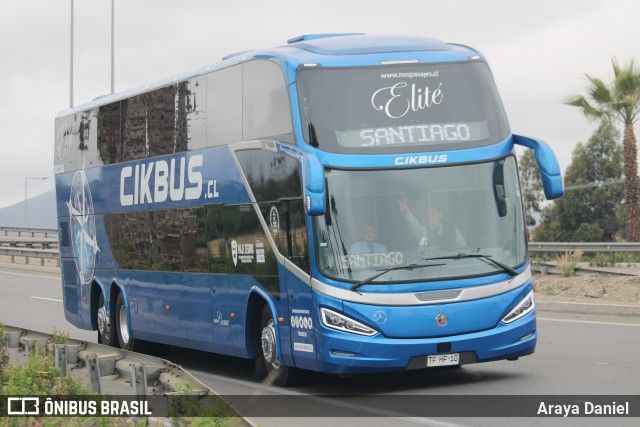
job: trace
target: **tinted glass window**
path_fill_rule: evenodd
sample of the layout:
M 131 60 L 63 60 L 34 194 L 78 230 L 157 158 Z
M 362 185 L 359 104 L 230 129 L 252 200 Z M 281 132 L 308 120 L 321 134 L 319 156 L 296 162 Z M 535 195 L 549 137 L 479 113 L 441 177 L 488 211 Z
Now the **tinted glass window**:
M 184 125 L 186 129 L 187 150 L 195 150 L 207 147 L 207 122 L 208 118 L 207 113 L 207 81 L 206 77 L 198 77 L 189 80 L 185 83 L 183 91 L 180 93 L 178 111 L 183 111 L 185 115 Z
M 346 153 L 388 153 L 466 148 L 500 142 L 508 136 L 508 125 L 490 71 L 484 62 L 471 63 L 420 64 L 359 68 L 324 68 L 304 69 L 298 73 L 297 82 L 301 118 L 306 141 L 310 144 L 326 151 Z
M 56 134 L 54 156 L 55 173 L 58 173 L 99 166 L 103 164 L 98 148 L 98 109 L 91 109 L 56 119 Z
M 75 170 L 75 150 L 71 150 L 74 144 L 74 134 L 75 122 L 74 115 L 56 118 L 55 124 L 56 130 L 54 156 L 55 173 L 62 173 L 62 172 Z
M 260 61 L 251 61 L 243 64 L 243 136 L 244 140 L 263 138 L 292 133 L 291 110 L 290 110 L 288 93 L 283 74 L 279 66 L 271 61 L 262 60 Z
M 161 155 L 169 154 L 186 150 L 187 146 L 186 141 L 186 116 L 184 111 L 179 111 L 177 100 L 185 89 L 185 83 L 183 82 L 177 85 L 159 89 L 153 91 L 148 94 L 148 107 L 145 113 L 146 117 L 147 128 L 145 135 L 147 148 L 146 157 L 151 157 Z
M 206 147 L 206 80 L 202 78 L 195 78 L 177 84 L 161 88 L 126 99 L 121 102 L 122 128 L 122 146 L 118 149 L 109 148 L 115 153 L 116 162 L 133 160 L 169 154 Z M 110 106 L 105 106 L 105 113 Z
M 232 274 L 251 275 L 271 293 L 278 296 L 280 292 L 279 287 L 277 261 L 254 208 L 252 205 L 239 205 L 234 206 L 224 206 L 224 219 L 226 239 L 227 259 L 227 273 Z
M 124 269 L 147 270 L 152 270 L 151 254 L 152 250 L 153 219 L 150 212 L 129 212 L 131 213 L 111 214 L 105 215 L 105 225 L 112 253 L 116 262 Z
M 268 203 L 260 203 L 259 206 L 266 224 L 279 252 L 290 260 L 305 272 L 310 273 L 307 230 L 306 223 L 306 216 L 301 198 L 299 197 L 293 200 L 285 200 Z
M 207 146 L 215 146 L 242 141 L 242 65 L 238 65 L 217 71 L 207 75 L 207 107 L 208 111 L 207 132 Z
M 123 150 L 121 132 L 121 104 L 118 102 L 99 107 L 98 112 L 98 131 L 97 140 L 98 150 L 103 163 L 106 165 L 121 162 L 123 159 Z
M 278 251 L 305 271 L 309 273 L 308 241 L 307 237 L 306 218 L 302 202 L 302 194 L 299 162 L 295 159 L 281 154 L 263 150 L 244 150 L 236 154 L 271 235 L 277 246 Z
M 221 205 L 218 206 L 210 206 L 206 207 L 207 212 L 206 219 L 206 225 L 207 233 L 206 244 L 208 248 L 209 258 L 209 268 L 211 273 L 226 273 L 226 248 L 224 232 L 223 209 Z
M 124 117 L 123 124 L 123 133 L 124 143 L 122 149 L 122 161 L 134 160 L 148 157 L 150 141 L 149 138 L 149 125 L 153 126 L 158 124 L 149 122 L 152 116 L 153 106 L 151 106 L 151 98 L 149 94 L 142 94 L 123 101 L 123 113 Z
M 357 281 L 373 276 L 382 269 L 429 264 L 426 258 L 453 257 L 434 261 L 430 267 L 395 269 L 375 280 L 380 282 L 437 280 L 502 273 L 503 269 L 478 255 L 483 255 L 514 268 L 524 264 L 527 254 L 521 197 L 514 157 L 510 156 L 504 159 L 480 164 L 397 170 L 366 170 L 355 171 L 326 169 L 328 209 L 324 216 L 314 218 L 319 268 L 328 276 L 350 281 Z M 478 256 L 461 259 L 456 258 L 461 252 Z
M 281 154 L 262 150 L 246 150 L 237 152 L 237 156 L 254 196 L 258 202 L 269 201 L 274 201 L 281 198 L 296 197 L 301 197 L 301 185 L 299 169 L 299 162 L 292 158 Z
M 115 260 L 122 269 L 165 271 L 204 272 L 210 271 L 209 264 L 214 272 L 224 272 L 224 243 L 222 235 L 222 208 L 218 206 L 209 207 L 141 212 L 131 212 L 106 215 L 105 221 L 111 249 Z

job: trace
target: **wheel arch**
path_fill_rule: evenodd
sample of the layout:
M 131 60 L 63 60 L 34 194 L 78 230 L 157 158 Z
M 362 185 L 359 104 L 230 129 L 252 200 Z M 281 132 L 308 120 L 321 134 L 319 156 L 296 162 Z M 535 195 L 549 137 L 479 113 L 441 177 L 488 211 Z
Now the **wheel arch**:
M 90 320 L 91 330 L 98 330 L 97 318 L 98 304 L 100 293 L 104 296 L 105 300 L 110 301 L 107 297 L 107 286 L 103 282 L 98 279 L 94 277 L 91 284 L 90 293 Z M 105 307 L 109 310 L 109 315 L 111 309 L 109 304 Z
M 260 344 L 255 342 L 254 337 L 254 332 L 260 329 L 262 312 L 265 306 L 268 306 L 274 319 L 277 319 L 275 304 L 267 293 L 259 287 L 254 286 L 250 291 L 246 306 L 245 321 L 245 347 L 247 348 L 248 358 L 255 358 L 258 353 L 255 346 Z M 276 338 L 279 343 L 279 332 L 276 326 Z M 281 350 L 278 344 L 277 349 L 279 357 L 281 357 Z

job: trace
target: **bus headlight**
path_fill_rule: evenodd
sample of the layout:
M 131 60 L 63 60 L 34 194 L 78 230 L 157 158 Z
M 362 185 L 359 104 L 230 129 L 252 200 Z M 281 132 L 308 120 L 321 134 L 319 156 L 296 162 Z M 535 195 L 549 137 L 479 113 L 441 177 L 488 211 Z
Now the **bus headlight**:
M 535 306 L 534 301 L 533 290 L 527 294 L 527 296 L 520 301 L 501 321 L 506 324 L 510 323 L 520 318 L 533 310 Z
M 321 318 L 324 325 L 330 328 L 351 333 L 368 336 L 372 336 L 378 333 L 377 331 L 349 317 L 326 308 L 321 308 Z

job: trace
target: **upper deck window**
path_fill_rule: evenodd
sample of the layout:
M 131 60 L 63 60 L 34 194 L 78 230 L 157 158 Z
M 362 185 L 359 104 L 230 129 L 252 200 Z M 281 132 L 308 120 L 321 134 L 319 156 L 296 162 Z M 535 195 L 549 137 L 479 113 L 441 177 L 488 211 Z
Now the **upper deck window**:
M 325 151 L 341 153 L 394 153 L 469 148 L 498 143 L 509 135 L 509 127 L 490 70 L 483 62 L 418 64 L 375 67 L 324 68 L 302 69 L 297 77 L 301 119 L 305 140 L 311 145 Z

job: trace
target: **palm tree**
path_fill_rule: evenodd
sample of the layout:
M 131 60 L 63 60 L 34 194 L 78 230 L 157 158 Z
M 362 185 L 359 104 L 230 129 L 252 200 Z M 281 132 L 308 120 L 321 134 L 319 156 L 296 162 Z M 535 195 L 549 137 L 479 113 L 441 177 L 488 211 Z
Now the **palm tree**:
M 622 122 L 624 127 L 623 146 L 624 170 L 625 179 L 624 186 L 624 192 L 626 211 L 627 241 L 636 242 L 640 240 L 640 223 L 638 201 L 637 151 L 636 142 L 633 126 L 640 116 L 640 70 L 636 69 L 633 59 L 622 67 L 613 58 L 614 79 L 608 87 L 601 79 L 586 75 L 590 83 L 587 89 L 587 98 L 580 95 L 569 98 L 566 104 L 580 108 L 588 119 L 601 119 Z

